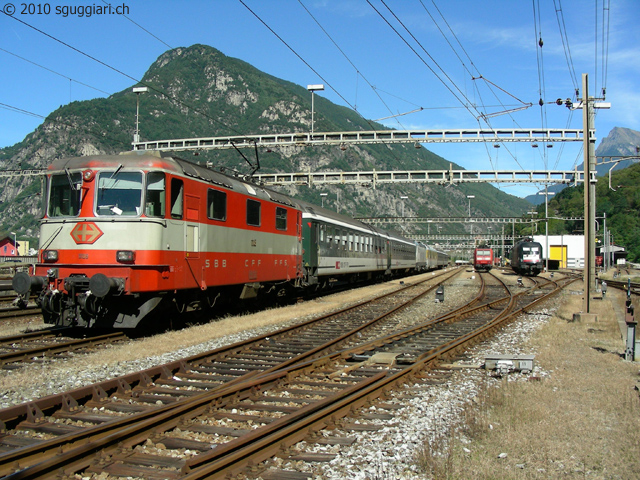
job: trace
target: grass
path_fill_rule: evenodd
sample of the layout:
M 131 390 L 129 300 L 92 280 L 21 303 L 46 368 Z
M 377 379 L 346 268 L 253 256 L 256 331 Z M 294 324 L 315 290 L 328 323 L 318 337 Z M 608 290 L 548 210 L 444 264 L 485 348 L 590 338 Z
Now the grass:
M 532 350 L 536 351 L 536 363 L 550 374 L 537 381 L 511 381 L 506 377 L 496 386 L 484 385 L 476 404 L 468 404 L 464 422 L 430 445 L 426 445 L 416 456 L 416 461 L 423 471 L 438 479 L 488 479 L 497 480 L 562 478 L 615 479 L 640 479 L 640 398 L 638 394 L 638 364 L 623 360 L 624 347 L 612 302 L 625 302 L 619 294 L 610 294 L 604 301 L 593 302 L 598 322 L 576 323 L 568 321 L 582 306 L 581 295 L 565 295 L 561 307 L 547 324 L 536 332 L 530 341 Z

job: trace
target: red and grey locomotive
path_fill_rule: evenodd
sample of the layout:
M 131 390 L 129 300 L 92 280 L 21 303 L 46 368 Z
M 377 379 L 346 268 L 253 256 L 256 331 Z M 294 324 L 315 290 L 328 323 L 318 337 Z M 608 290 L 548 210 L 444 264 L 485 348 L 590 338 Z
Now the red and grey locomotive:
M 13 285 L 19 294 L 37 291 L 46 322 L 60 325 L 105 326 L 119 328 L 133 328 L 149 312 L 167 302 L 175 303 L 180 311 L 193 302 L 212 304 L 228 295 L 241 298 L 254 296 L 259 285 L 271 282 L 302 281 L 301 242 L 301 211 L 288 197 L 175 158 L 133 153 L 114 156 L 93 156 L 59 160 L 52 164 L 47 175 L 45 215 L 41 222 L 39 261 L 32 276 L 15 275 Z

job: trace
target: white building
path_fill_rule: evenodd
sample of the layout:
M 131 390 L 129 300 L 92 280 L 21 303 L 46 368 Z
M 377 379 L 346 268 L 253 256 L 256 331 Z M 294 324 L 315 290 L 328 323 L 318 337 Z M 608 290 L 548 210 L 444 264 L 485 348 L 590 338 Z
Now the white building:
M 548 235 L 548 244 L 546 235 L 536 235 L 533 237 L 535 242 L 539 242 L 543 248 L 543 257 L 549 259 L 549 268 L 584 268 L 584 235 Z

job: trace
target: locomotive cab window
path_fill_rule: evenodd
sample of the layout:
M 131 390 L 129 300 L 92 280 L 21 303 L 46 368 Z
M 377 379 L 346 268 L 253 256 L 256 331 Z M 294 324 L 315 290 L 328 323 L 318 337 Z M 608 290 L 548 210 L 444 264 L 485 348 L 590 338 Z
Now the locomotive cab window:
M 176 178 L 171 178 L 171 217 L 175 219 L 182 219 L 183 215 L 183 181 Z
M 98 177 L 96 197 L 96 213 L 100 216 L 139 216 L 141 212 L 142 198 L 142 172 L 123 172 L 118 169 L 114 171 L 101 171 Z
M 261 203 L 254 200 L 248 199 L 247 202 L 246 221 L 247 225 L 252 226 L 261 226 Z
M 165 195 L 165 175 L 161 172 L 151 172 L 147 174 L 146 198 L 145 203 L 145 215 L 151 217 L 164 217 Z
M 81 174 L 78 172 L 59 175 L 52 175 L 50 182 L 50 195 L 48 213 L 48 217 L 71 216 L 78 216 L 80 208 L 81 184 L 82 183 Z
M 280 207 L 276 207 L 276 229 L 279 230 L 286 231 L 287 229 L 287 210 L 284 208 Z
M 226 221 L 227 217 L 227 193 L 213 189 L 209 189 L 207 199 L 207 218 L 222 221 Z

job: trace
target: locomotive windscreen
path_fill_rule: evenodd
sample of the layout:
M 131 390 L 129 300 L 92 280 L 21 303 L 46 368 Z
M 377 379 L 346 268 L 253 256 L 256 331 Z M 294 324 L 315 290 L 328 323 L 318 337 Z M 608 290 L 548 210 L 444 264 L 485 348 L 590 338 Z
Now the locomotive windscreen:
M 97 197 L 97 214 L 101 216 L 104 215 L 127 215 L 133 216 L 141 214 L 142 190 L 142 172 L 109 172 L 103 171 L 99 173 Z

